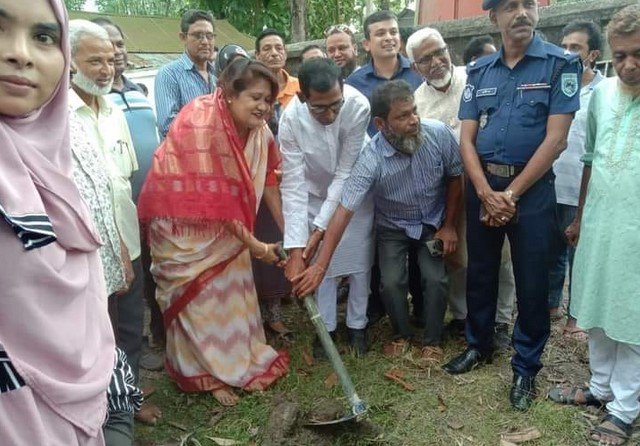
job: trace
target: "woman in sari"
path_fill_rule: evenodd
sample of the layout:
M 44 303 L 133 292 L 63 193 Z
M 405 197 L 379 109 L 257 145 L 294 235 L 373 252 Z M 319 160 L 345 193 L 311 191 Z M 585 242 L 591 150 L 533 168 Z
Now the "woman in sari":
M 229 65 L 220 76 L 216 93 L 197 98 L 182 109 L 154 158 L 152 168 L 141 193 L 138 210 L 143 225 L 147 227 L 152 259 L 152 270 L 157 286 L 156 297 L 163 313 L 167 335 L 167 371 L 182 390 L 189 392 L 210 392 L 223 405 L 235 405 L 239 399 L 233 388 L 249 391 L 263 390 L 288 371 L 289 358 L 286 352 L 277 352 L 266 344 L 251 270 L 251 257 L 273 264 L 278 262 L 278 245 L 262 243 L 252 235 L 258 205 L 263 195 L 271 197 L 272 211 L 280 218 L 279 194 L 275 172 L 280 161 L 274 138 L 264 122 L 279 91 L 277 81 L 266 67 L 258 62 L 240 58 Z
M 88 209 L 72 179 L 72 161 L 67 94 L 69 83 L 69 65 L 68 22 L 63 0 L 34 0 L 27 2 L 0 0 L 0 227 L 0 251 L 5 261 L 0 272 L 0 443 L 4 445 L 104 445 L 102 429 L 107 410 L 106 391 L 113 369 L 115 345 L 107 311 L 107 294 L 98 251 L 100 239 L 95 230 Z

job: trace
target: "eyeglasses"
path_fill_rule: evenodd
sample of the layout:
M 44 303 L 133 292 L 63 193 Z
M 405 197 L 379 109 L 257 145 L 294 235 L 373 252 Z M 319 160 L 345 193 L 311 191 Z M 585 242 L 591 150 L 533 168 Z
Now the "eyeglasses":
M 446 44 L 445 46 L 436 50 L 431 53 L 426 55 L 420 59 L 421 60 L 414 62 L 418 65 L 428 65 L 432 62 L 434 58 L 438 58 L 442 57 L 446 54 L 448 50 L 448 46 Z
M 209 33 L 201 32 L 197 32 L 193 33 L 188 33 L 187 35 L 195 40 L 200 41 L 202 40 L 213 41 L 215 34 L 213 33 L 207 32 Z
M 354 33 L 350 26 L 345 24 L 339 24 L 335 25 L 332 25 L 328 27 L 324 30 L 324 34 L 325 38 L 329 37 L 331 35 L 336 33 L 341 32 L 345 33 L 352 37 L 354 36 Z
M 312 114 L 316 114 L 318 115 L 323 114 L 330 110 L 337 114 L 340 110 L 344 103 L 344 98 L 339 99 L 341 100 L 329 105 L 312 105 L 307 103 L 309 109 Z

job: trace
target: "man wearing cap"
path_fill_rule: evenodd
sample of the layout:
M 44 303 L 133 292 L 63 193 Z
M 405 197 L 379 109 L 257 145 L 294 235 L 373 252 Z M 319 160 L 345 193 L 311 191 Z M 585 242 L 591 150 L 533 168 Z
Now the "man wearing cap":
M 579 96 L 581 65 L 578 57 L 542 40 L 534 31 L 539 19 L 537 0 L 483 0 L 483 10 L 489 10 L 490 21 L 500 29 L 503 45 L 500 51 L 469 64 L 467 83 L 463 91 L 459 117 L 462 122 L 460 149 L 468 179 L 466 193 L 468 261 L 467 292 L 468 315 L 466 329 L 467 349 L 443 367 L 450 374 L 466 373 L 477 366 L 491 361 L 493 350 L 493 332 L 496 308 L 500 254 L 505 235 L 509 238 L 516 282 L 518 317 L 515 323 L 512 340 L 515 353 L 511 361 L 514 374 L 510 395 L 511 406 L 519 410 L 528 410 L 535 395 L 535 377 L 542 366 L 540 359 L 550 332 L 550 320 L 547 306 L 549 285 L 548 261 L 553 230 L 555 202 L 553 162 L 566 146 L 567 134 L 575 111 L 579 109 Z

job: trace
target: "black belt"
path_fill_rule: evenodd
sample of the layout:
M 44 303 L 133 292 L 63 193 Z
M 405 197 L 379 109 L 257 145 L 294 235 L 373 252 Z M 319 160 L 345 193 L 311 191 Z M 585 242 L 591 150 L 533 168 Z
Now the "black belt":
M 514 177 L 520 174 L 524 170 L 524 166 L 487 163 L 483 162 L 482 165 L 484 171 L 491 174 L 499 177 L 508 178 Z

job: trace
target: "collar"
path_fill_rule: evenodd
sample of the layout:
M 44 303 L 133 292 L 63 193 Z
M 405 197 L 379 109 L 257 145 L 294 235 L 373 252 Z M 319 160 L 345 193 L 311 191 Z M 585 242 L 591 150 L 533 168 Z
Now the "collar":
M 82 99 L 75 91 L 72 87 L 69 90 L 69 105 L 72 111 L 76 112 L 82 109 L 86 109 L 94 113 L 91 109 Z M 112 110 L 111 104 L 102 96 L 98 96 L 99 112 L 100 114 L 109 115 L 111 114 Z
M 121 94 L 132 91 L 137 91 L 142 93 L 141 89 L 138 87 L 139 86 L 127 78 L 123 75 L 122 74 L 123 85 L 123 89 L 119 91 L 115 89 L 112 89 L 110 93 L 116 93 Z
M 409 59 L 405 57 L 398 53 L 399 64 L 399 68 L 396 73 L 400 72 L 404 69 L 411 69 L 411 63 Z M 363 74 L 367 75 L 368 74 L 375 74 L 373 59 L 371 58 L 368 63 L 357 69 L 358 71 L 362 70 Z
M 386 139 L 381 131 L 379 131 L 375 137 L 377 137 L 381 152 L 384 158 L 389 158 L 393 156 L 401 153 L 394 148 Z
M 193 61 L 185 51 L 181 55 L 177 60 L 179 65 L 186 71 L 197 71 L 197 67 Z M 214 74 L 214 67 L 208 60 L 206 63 L 207 70 L 210 74 Z
M 595 88 L 598 83 L 605 79 L 605 78 L 598 69 L 595 69 L 595 75 L 591 82 L 586 86 L 584 87 L 590 91 L 591 91 Z
M 545 41 L 540 37 L 538 33 L 534 31 L 534 35 L 525 52 L 524 57 L 532 57 L 546 59 L 548 58 L 548 53 L 545 48 Z M 506 66 L 504 62 L 504 46 L 501 46 L 500 50 L 494 54 L 487 56 L 495 58 L 490 65 L 493 65 L 499 60 Z

